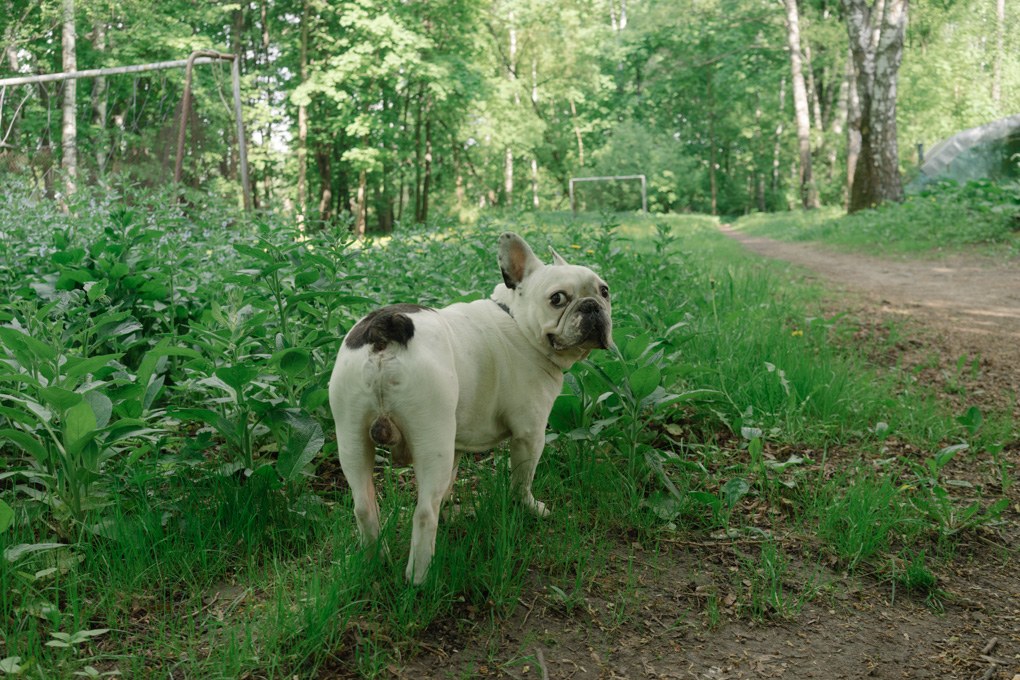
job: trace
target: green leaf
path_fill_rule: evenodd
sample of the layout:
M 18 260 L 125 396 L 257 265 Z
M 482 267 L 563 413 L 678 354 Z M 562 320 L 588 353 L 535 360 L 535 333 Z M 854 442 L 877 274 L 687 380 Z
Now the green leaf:
M 20 665 L 23 657 L 17 656 L 5 657 L 7 658 L 0 659 L 0 672 L 12 675 L 20 675 L 26 667 Z
M 218 426 L 220 418 L 220 414 L 210 409 L 193 408 L 180 409 L 174 408 L 169 411 L 169 415 L 180 420 L 189 421 L 197 420 L 213 426 Z
M 89 301 L 94 302 L 106 293 L 107 283 L 107 280 L 88 282 L 83 285 Z
M 27 433 L 18 430 L 10 429 L 4 429 L 0 431 L 0 439 L 8 439 L 30 454 L 41 464 L 45 465 L 49 458 L 49 454 L 46 448 L 39 440 Z
M 15 512 L 7 503 L 0 499 L 0 533 L 6 531 L 13 523 L 15 516 Z
M 575 395 L 566 395 L 560 394 L 554 403 L 548 419 L 549 426 L 556 432 L 568 433 L 581 426 L 581 399 Z
M 308 391 L 302 396 L 301 405 L 306 411 L 314 411 L 322 405 L 328 400 L 328 390 L 324 388 Z
M 36 544 L 20 544 L 6 548 L 3 553 L 3 557 L 10 563 L 14 563 L 26 555 L 37 552 L 46 551 L 64 547 L 66 545 L 62 543 L 38 543 Z
M 282 372 L 288 376 L 294 377 L 303 372 L 311 364 L 311 356 L 306 350 L 299 348 L 290 348 L 282 352 L 278 355 L 279 359 L 279 365 Z
M 270 254 L 252 246 L 244 244 L 234 244 L 234 249 L 240 254 L 249 256 L 270 264 L 274 264 L 275 262 L 274 258 Z
M 295 277 L 295 286 L 298 288 L 304 288 L 319 280 L 320 276 L 319 272 L 314 269 L 307 269 L 298 273 Z
M 220 367 L 214 371 L 215 376 L 234 389 L 239 395 L 243 392 L 243 387 L 249 384 L 259 373 L 257 369 L 248 365 L 234 365 L 236 366 Z
M 70 383 L 80 377 L 94 373 L 107 365 L 113 360 L 119 359 L 122 354 L 109 354 L 85 358 L 75 357 L 69 357 L 62 371 L 65 384 Z
M 729 508 L 733 508 L 750 489 L 749 485 L 743 478 L 733 478 L 726 483 L 722 489 L 723 499 L 725 503 Z
M 65 448 L 79 448 L 75 446 L 96 432 L 97 426 L 96 415 L 88 402 L 82 401 L 66 411 L 64 420 Z
M 52 360 L 57 356 L 58 350 L 16 329 L 8 327 L 0 327 L 0 342 L 6 345 L 13 350 L 18 349 L 27 351 L 37 359 Z
M 301 413 L 288 418 L 290 423 L 289 434 L 285 444 L 285 449 L 280 453 L 277 463 L 277 471 L 284 480 L 292 481 L 298 477 L 303 469 L 318 453 L 322 448 L 325 442 L 324 434 L 320 423 L 309 415 Z
M 82 394 L 62 388 L 56 387 L 48 387 L 40 390 L 40 394 L 47 405 L 57 411 L 65 411 L 78 404 L 82 401 Z
M 113 409 L 113 405 L 109 397 L 97 390 L 92 390 L 83 394 L 83 398 L 91 407 L 95 416 L 97 430 L 103 428 L 109 423 Z
M 652 394 L 659 385 L 661 381 L 661 372 L 657 366 L 649 365 L 640 368 L 633 372 L 628 379 L 632 393 L 635 399 L 639 401 Z

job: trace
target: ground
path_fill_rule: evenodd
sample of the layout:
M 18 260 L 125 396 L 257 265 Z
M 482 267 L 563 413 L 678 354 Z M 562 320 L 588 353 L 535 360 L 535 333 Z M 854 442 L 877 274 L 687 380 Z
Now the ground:
M 554 593 L 535 579 L 508 620 L 466 608 L 455 624 L 448 620 L 427 630 L 419 650 L 393 675 L 410 678 L 506 677 L 511 678 L 959 678 L 1020 680 L 1020 575 L 1014 569 L 1020 494 L 1012 485 L 1007 527 L 966 537 L 951 564 L 939 572 L 938 595 L 932 598 L 897 591 L 888 581 L 818 567 L 817 558 L 798 562 L 798 555 L 816 554 L 802 537 L 778 537 L 801 584 L 785 584 L 794 599 L 807 582 L 818 589 L 796 616 L 766 617 L 759 623 L 734 611 L 735 593 L 750 587 L 738 570 L 742 550 L 754 555 L 756 543 L 664 541 L 652 552 L 625 535 L 619 536 L 618 560 L 583 595 Z M 863 328 L 882 333 L 890 318 L 905 320 L 886 362 L 915 368 L 922 383 L 952 398 L 962 380 L 970 398 L 997 408 L 1017 409 L 1020 355 L 1020 265 L 971 256 L 905 261 L 832 252 L 815 245 L 770 241 L 723 227 L 724 232 L 758 254 L 791 262 L 791 275 L 831 284 L 830 306 L 860 316 Z M 1018 453 L 1015 442 L 1006 451 L 1015 465 Z M 976 360 L 979 371 L 959 371 Z M 983 470 L 960 470 L 979 479 Z M 836 454 L 827 465 L 840 465 Z

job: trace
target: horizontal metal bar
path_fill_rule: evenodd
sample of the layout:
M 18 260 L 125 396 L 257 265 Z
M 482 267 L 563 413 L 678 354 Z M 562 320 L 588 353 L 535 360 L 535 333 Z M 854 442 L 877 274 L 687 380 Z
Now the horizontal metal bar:
M 0 79 L 0 87 L 88 78 L 129 73 L 134 73 L 185 67 L 188 60 L 179 60 L 136 65 L 39 75 L 17 77 Z M 218 56 L 203 56 L 196 59 L 194 63 L 199 64 L 213 63 L 217 61 L 234 61 L 234 55 L 226 54 L 210 53 Z
M 571 178 L 569 182 L 595 181 L 616 180 L 624 180 L 639 179 L 643 180 L 647 177 L 644 175 L 628 175 L 626 176 L 616 176 L 594 177 L 589 177 Z

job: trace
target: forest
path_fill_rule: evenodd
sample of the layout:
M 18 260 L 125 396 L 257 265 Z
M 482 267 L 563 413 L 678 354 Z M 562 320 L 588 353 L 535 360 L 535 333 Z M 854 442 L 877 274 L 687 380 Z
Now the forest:
M 1013 0 L 636 0 L 3 0 L 0 15 L 0 677 L 49 678 L 805 678 L 879 677 L 1017 680 L 1020 531 L 1020 410 L 1017 345 L 1020 334 L 1020 4 Z M 366 513 L 365 486 L 345 475 L 344 421 L 361 419 L 332 396 L 358 390 L 358 376 L 331 380 L 341 346 L 365 353 L 396 341 L 427 368 L 407 381 L 443 406 L 474 395 L 483 432 L 516 440 L 455 457 L 446 497 L 423 514 L 414 458 L 378 416 L 363 439 L 361 477 L 378 489 L 379 511 Z M 428 310 L 465 302 L 457 366 L 429 352 Z M 551 364 L 560 336 L 531 321 L 549 318 L 584 335 Z M 424 523 L 438 524 L 427 568 L 409 570 Z M 392 303 L 405 303 L 385 333 L 358 320 Z M 478 375 L 480 388 L 451 400 L 451 374 Z M 579 280 L 589 292 L 568 303 L 590 315 L 570 326 L 564 300 Z M 967 176 L 928 170 L 958 157 L 981 169 Z M 997 141 L 995 152 L 939 143 L 959 136 Z M 513 460 L 540 451 L 532 482 Z M 431 435 L 453 442 L 439 417 Z
M 319 222 L 348 221 L 358 230 L 390 231 L 397 222 L 423 222 L 438 211 L 470 216 L 485 208 L 552 209 L 567 208 L 570 177 L 645 174 L 651 211 L 733 215 L 848 202 L 848 169 L 859 155 L 860 101 L 848 31 L 853 6 L 867 8 L 864 2 L 733 0 L 432 1 L 428 2 L 281 0 L 212 3 L 87 0 L 9 0 L 0 22 L 1 76 L 95 69 L 184 59 L 196 49 L 238 55 L 253 204 Z M 183 68 L 4 88 L 0 106 L 0 169 L 52 197 L 77 186 L 121 181 L 155 187 L 171 181 L 183 100 Z M 909 182 L 925 149 L 954 133 L 1020 111 L 1020 14 L 1003 0 L 923 0 L 902 11 L 900 69 L 892 74 L 893 168 Z M 230 62 L 196 65 L 181 180 L 189 189 L 237 196 L 238 140 L 231 102 Z M 578 200 L 593 208 L 633 209 L 641 205 L 636 183 L 580 185 Z

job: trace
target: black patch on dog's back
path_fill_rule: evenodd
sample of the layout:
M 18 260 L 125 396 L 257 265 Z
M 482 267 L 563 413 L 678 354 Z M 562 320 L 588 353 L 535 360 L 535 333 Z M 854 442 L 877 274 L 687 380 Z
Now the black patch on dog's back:
M 422 311 L 431 311 L 429 308 L 413 304 L 398 304 L 381 308 L 372 312 L 361 320 L 346 336 L 344 343 L 349 349 L 358 349 L 370 343 L 373 351 L 378 352 L 387 347 L 392 341 L 406 347 L 414 334 L 414 324 L 408 315 Z

